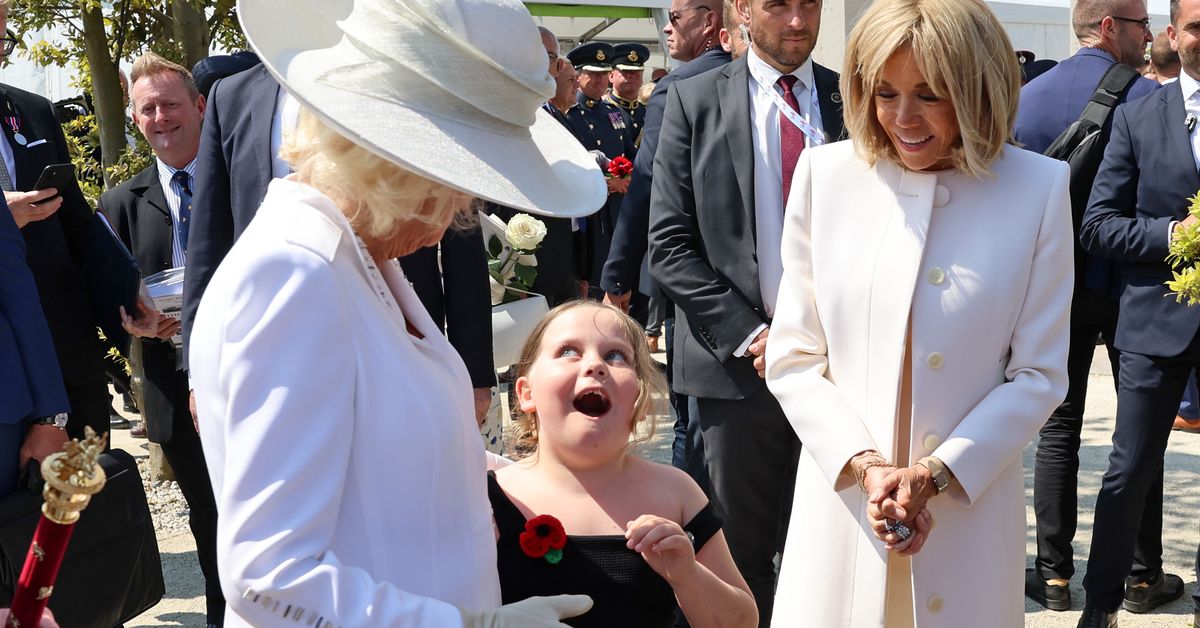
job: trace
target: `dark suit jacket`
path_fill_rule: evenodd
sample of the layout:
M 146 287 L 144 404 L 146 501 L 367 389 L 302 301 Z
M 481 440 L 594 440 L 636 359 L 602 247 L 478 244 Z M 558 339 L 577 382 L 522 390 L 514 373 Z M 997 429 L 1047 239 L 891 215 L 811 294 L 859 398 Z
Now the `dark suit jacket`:
M 1200 183 L 1186 127 L 1181 87 L 1174 83 L 1145 98 L 1119 106 L 1114 113 L 1111 136 L 1084 216 L 1080 239 L 1088 253 L 1117 260 L 1122 263 L 1122 288 L 1115 344 L 1118 349 L 1159 357 L 1172 357 L 1181 353 L 1192 341 L 1200 327 L 1200 309 L 1164 296 L 1168 289 L 1162 284 L 1172 278 L 1171 268 L 1166 262 L 1170 222 L 1186 218 L 1187 199 L 1200 188 Z
M 25 243 L 6 204 L 0 194 L 0 375 L 0 423 L 9 424 L 68 411 L 69 406 L 51 335 L 37 297 L 37 287 L 26 262 Z M 20 443 L 0 443 L 5 450 L 19 448 Z
M 674 84 L 669 91 L 654 164 L 649 233 L 651 273 L 677 308 L 673 384 L 677 392 L 697 397 L 739 399 L 753 394 L 764 385 L 749 358 L 733 358 L 733 353 L 760 324 L 769 322 L 761 299 L 755 250 L 754 161 L 748 83 L 750 76 L 744 57 L 714 70 Z M 824 129 L 832 139 L 844 135 L 837 88 L 837 74 L 814 63 L 814 75 Z
M 642 293 L 651 294 L 655 291 L 648 280 L 639 282 L 639 272 L 643 264 L 647 247 L 653 167 L 668 89 L 676 81 L 692 77 L 729 63 L 732 58 L 730 54 L 719 48 L 714 48 L 676 69 L 658 81 L 647 103 L 641 142 L 628 189 L 619 212 L 608 256 L 601 278 L 601 286 L 607 292 L 615 294 L 628 293 L 636 283 Z
M 197 162 L 188 251 L 182 312 L 185 353 L 191 328 L 201 297 L 216 268 L 255 215 L 273 177 L 271 145 L 271 132 L 280 86 L 262 65 L 218 81 L 213 87 L 208 101 Z M 423 259 L 405 266 L 407 275 L 435 320 L 446 320 L 450 329 L 449 339 L 460 352 L 478 388 L 495 384 L 491 350 L 490 304 L 486 262 L 480 239 L 446 243 L 454 238 L 449 234 L 443 240 L 443 277 L 438 277 L 435 250 L 415 253 Z
M 67 391 L 105 385 L 104 358 L 106 353 L 96 332 L 99 321 L 87 288 L 99 280 L 88 275 L 95 226 L 93 212 L 76 185 L 61 191 L 63 202 L 59 210 L 46 219 L 28 224 L 21 231 L 25 240 L 28 264 L 37 284 L 43 310 L 52 336 Z M 20 120 L 20 132 L 27 139 L 24 146 L 14 141 L 8 124 L 0 124 L 13 152 L 16 172 L 14 183 L 17 190 L 32 190 L 44 167 L 51 164 L 68 163 L 70 158 L 63 133 L 48 99 L 7 85 L 0 85 L 0 110 L 3 116 L 17 116 Z M 12 112 L 7 111 L 6 102 L 11 102 Z
M 201 297 L 214 272 L 237 238 L 253 218 L 273 177 L 271 145 L 272 122 L 280 87 L 264 66 L 260 65 L 214 83 L 208 100 L 194 178 L 197 193 L 193 195 L 192 224 L 189 229 L 188 260 L 186 267 L 182 318 L 185 353 L 194 317 Z
M 99 204 L 120 239 L 133 253 L 144 278 L 173 267 L 173 224 L 169 208 L 158 176 L 156 164 L 152 164 L 129 180 L 103 194 Z M 153 339 L 138 339 L 144 373 L 142 410 L 150 441 L 158 443 L 170 442 L 176 422 L 186 429 L 191 429 L 186 372 L 176 369 L 176 353 L 170 342 Z

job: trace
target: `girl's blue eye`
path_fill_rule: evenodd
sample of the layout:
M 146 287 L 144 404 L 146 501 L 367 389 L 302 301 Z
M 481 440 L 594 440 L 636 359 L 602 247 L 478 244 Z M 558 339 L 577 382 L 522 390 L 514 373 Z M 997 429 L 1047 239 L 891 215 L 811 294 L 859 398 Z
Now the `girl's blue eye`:
M 617 361 L 622 362 L 626 362 L 629 360 L 623 351 L 617 350 L 612 350 L 606 354 L 605 359 L 606 361 L 611 362 Z
M 580 355 L 578 350 L 573 347 L 565 346 L 560 348 L 558 354 L 559 357 L 577 357 Z

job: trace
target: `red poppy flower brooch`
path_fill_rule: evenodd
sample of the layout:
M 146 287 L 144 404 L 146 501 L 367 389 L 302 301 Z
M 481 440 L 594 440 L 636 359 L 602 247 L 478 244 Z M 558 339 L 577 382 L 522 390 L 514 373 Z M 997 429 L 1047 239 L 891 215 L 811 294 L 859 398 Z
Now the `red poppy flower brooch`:
M 562 550 L 567 540 L 567 536 L 561 522 L 551 515 L 539 515 L 527 521 L 525 525 L 525 531 L 520 534 L 519 543 L 522 550 L 526 555 L 532 558 L 544 558 L 549 564 L 558 564 L 562 558 Z

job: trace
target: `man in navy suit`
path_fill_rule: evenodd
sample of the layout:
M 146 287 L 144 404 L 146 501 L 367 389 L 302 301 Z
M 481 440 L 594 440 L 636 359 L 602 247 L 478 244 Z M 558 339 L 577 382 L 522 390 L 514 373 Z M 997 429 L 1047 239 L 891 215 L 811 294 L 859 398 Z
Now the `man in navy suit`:
M 13 491 L 25 460 L 32 458 L 38 460 L 59 450 L 66 439 L 66 432 L 53 425 L 53 416 L 67 412 L 69 405 L 51 334 L 42 310 L 33 276 L 26 262 L 25 242 L 12 217 L 6 203 L 0 197 L 0 371 L 3 375 L 0 379 L 0 497 Z M 50 425 L 42 419 L 51 418 Z
M 664 26 L 670 57 L 684 63 L 657 82 L 647 103 L 641 141 L 627 193 L 621 205 L 607 259 L 600 279 L 606 301 L 628 311 L 634 290 L 663 299 L 665 311 L 667 374 L 670 391 L 670 404 L 675 417 L 675 435 L 672 447 L 672 465 L 686 471 L 707 491 L 708 481 L 699 426 L 689 422 L 687 397 L 676 393 L 671 376 L 674 357 L 674 304 L 658 293 L 646 266 L 653 167 L 668 89 L 674 82 L 695 76 L 729 63 L 731 55 L 720 47 L 718 33 L 722 25 L 723 3 L 713 3 L 713 8 L 703 7 L 690 0 L 673 0 L 668 24 Z
M 1053 610 L 1065 611 L 1071 607 L 1069 581 L 1074 573 L 1072 541 L 1077 527 L 1077 493 L 1078 455 L 1089 372 L 1098 337 L 1107 345 L 1114 375 L 1118 373 L 1117 353 L 1112 344 L 1117 318 L 1114 261 L 1087 255 L 1077 243 L 1075 259 L 1075 282 L 1068 363 L 1069 387 L 1064 401 L 1051 415 L 1039 435 L 1034 474 L 1034 506 L 1036 518 L 1037 555 L 1033 567 L 1026 571 L 1026 596 Z M 1141 60 L 1149 34 L 1140 20 L 1147 14 L 1145 4 L 1140 0 L 1078 0 L 1072 17 L 1081 48 L 1071 57 L 1029 82 L 1022 90 L 1015 130 L 1016 139 L 1032 151 L 1043 152 L 1080 116 L 1106 72 L 1118 62 L 1134 68 Z M 1161 567 L 1161 528 L 1162 490 L 1160 482 L 1149 498 L 1139 539 L 1137 559 L 1132 575 L 1138 582 L 1157 575 Z M 1137 77 L 1118 102 L 1133 101 L 1158 88 L 1154 81 Z M 1086 204 L 1090 181 L 1080 180 L 1072 184 L 1074 191 L 1085 189 L 1071 198 L 1077 230 Z
M 284 129 L 294 126 L 299 105 L 285 93 L 264 66 L 260 65 L 219 81 L 212 87 L 201 138 L 195 176 L 198 193 L 193 200 L 193 216 L 186 269 L 182 318 L 185 353 L 192 323 L 206 285 L 230 248 L 255 215 L 272 179 L 290 174 L 290 166 L 277 156 Z M 441 266 L 439 270 L 437 247 L 430 247 L 400 261 L 434 320 L 447 327 L 448 337 L 466 364 L 474 386 L 477 417 L 483 417 L 490 403 L 495 374 L 491 351 L 490 302 L 485 251 L 478 228 L 465 232 L 448 232 L 441 242 Z
M 800 444 L 780 405 L 762 381 L 763 359 L 783 268 L 780 253 L 784 213 L 792 172 L 801 151 L 844 135 L 837 73 L 812 62 L 810 55 L 818 35 L 821 3 L 808 0 L 742 0 L 736 4 L 751 33 L 751 46 L 744 56 L 722 67 L 673 84 L 668 91 L 654 162 L 649 229 L 650 272 L 676 307 L 673 386 L 695 399 L 689 419 L 700 422 L 713 502 L 725 519 L 724 530 L 733 558 L 755 598 L 761 625 L 770 625 L 777 573 L 775 567 L 786 533 Z M 697 4 L 690 12 L 709 10 Z
M 1115 625 L 1115 613 L 1122 602 L 1129 610 L 1142 610 L 1182 594 L 1182 589 L 1161 576 L 1136 589 L 1124 580 L 1134 560 L 1135 544 L 1151 492 L 1161 489 L 1164 451 L 1186 382 L 1200 362 L 1200 309 L 1167 297 L 1164 283 L 1172 278 L 1172 268 L 1165 260 L 1170 242 L 1179 227 L 1195 225 L 1197 218 L 1187 215 L 1188 199 L 1200 189 L 1200 130 L 1195 123 L 1200 110 L 1200 0 L 1171 0 L 1168 36 L 1181 57 L 1183 69 L 1177 84 L 1169 85 L 1151 95 L 1116 108 L 1111 135 L 1083 220 L 1080 239 L 1087 252 L 1121 262 L 1120 312 L 1114 343 L 1119 352 L 1118 401 L 1112 451 L 1096 505 L 1093 538 L 1084 584 L 1086 600 L 1080 627 Z M 1130 609 L 1132 593 L 1141 608 Z

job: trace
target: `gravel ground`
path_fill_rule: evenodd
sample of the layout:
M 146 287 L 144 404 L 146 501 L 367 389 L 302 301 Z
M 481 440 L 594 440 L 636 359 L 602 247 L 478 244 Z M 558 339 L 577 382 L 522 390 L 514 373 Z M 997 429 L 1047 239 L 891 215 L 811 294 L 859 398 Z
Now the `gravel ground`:
M 195 547 L 186 523 L 187 507 L 175 482 L 151 482 L 148 478 L 146 441 L 130 439 L 128 430 L 116 430 L 112 443 L 139 458 L 162 555 L 167 592 L 162 602 L 126 625 L 131 626 L 204 626 L 203 587 L 195 556 Z M 1168 571 L 1182 576 L 1186 584 L 1186 597 L 1145 616 L 1121 611 L 1121 628 L 1178 627 L 1191 626 L 1192 608 L 1190 594 L 1197 585 L 1193 567 L 1198 538 L 1197 515 L 1200 511 L 1200 492 L 1197 488 L 1197 472 L 1200 468 L 1200 435 L 1175 432 L 1166 459 L 1164 531 L 1164 561 Z M 1093 363 L 1081 453 L 1079 531 L 1076 538 L 1076 577 L 1071 581 L 1075 605 L 1071 612 L 1052 612 L 1026 600 L 1026 627 L 1074 628 L 1083 602 L 1082 582 L 1089 548 L 1095 497 L 1107 464 L 1115 405 L 1112 377 L 1103 351 L 1098 351 Z M 657 423 L 655 439 L 641 446 L 642 455 L 661 462 L 670 461 L 671 423 L 664 418 Z M 1032 468 L 1034 448 L 1032 444 L 1024 451 L 1027 503 L 1027 556 L 1033 556 L 1035 549 L 1032 503 Z

